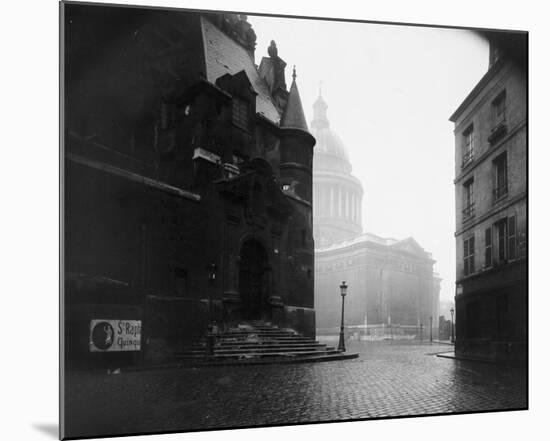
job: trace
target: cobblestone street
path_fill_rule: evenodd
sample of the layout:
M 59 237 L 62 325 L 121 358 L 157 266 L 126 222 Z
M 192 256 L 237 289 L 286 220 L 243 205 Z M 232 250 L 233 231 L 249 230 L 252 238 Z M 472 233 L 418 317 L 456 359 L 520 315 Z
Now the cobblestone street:
M 104 434 L 189 430 L 357 419 L 442 413 L 525 408 L 527 384 L 525 372 L 514 368 L 500 368 L 495 365 L 436 357 L 434 353 L 449 352 L 451 346 L 390 342 L 349 343 L 348 350 L 361 353 L 359 359 L 324 363 L 172 369 L 126 372 L 116 375 L 101 373 L 74 373 L 69 376 L 68 407 L 69 436 L 84 436 L 89 433 Z

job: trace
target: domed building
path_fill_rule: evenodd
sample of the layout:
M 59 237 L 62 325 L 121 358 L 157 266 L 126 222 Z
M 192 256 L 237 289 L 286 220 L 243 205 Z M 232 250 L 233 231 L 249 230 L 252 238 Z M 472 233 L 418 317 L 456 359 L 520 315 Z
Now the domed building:
M 339 329 L 341 301 L 339 286 L 345 280 L 349 287 L 346 302 L 345 320 L 348 331 L 360 335 L 378 336 L 423 335 L 428 339 L 430 322 L 434 333 L 437 328 L 439 302 L 440 280 L 433 271 L 434 259 L 411 237 L 401 240 L 380 237 L 370 233 L 362 233 L 362 206 L 363 188 L 359 179 L 352 174 L 352 164 L 346 147 L 335 131 L 331 129 L 327 114 L 328 106 L 320 94 L 313 106 L 314 114 L 310 127 L 316 141 L 313 163 L 313 232 L 315 243 L 315 292 L 316 326 L 318 335 L 337 334 Z
M 314 217 L 314 238 L 317 246 L 325 246 L 357 236 L 362 232 L 362 222 L 361 217 L 363 189 L 361 183 L 352 173 L 352 167 L 346 147 L 337 134 L 331 129 L 327 114 L 327 105 L 320 94 L 313 107 L 314 111 L 314 117 L 311 123 L 311 131 L 316 139 L 316 143 L 313 166 L 314 181 L 313 185 Z

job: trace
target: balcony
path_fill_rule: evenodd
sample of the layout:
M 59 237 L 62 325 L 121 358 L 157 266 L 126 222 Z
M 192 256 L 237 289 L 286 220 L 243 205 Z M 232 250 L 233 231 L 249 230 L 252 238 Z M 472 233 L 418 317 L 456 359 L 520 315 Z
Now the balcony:
M 508 193 L 507 182 L 506 182 L 493 189 L 493 203 L 495 203 L 506 197 Z
M 461 168 L 462 168 L 466 167 L 469 163 L 473 161 L 474 157 L 473 150 L 469 150 L 471 151 L 468 151 L 463 155 L 462 160 Z
M 488 138 L 489 144 L 493 144 L 501 138 L 506 134 L 508 130 L 506 120 L 503 118 L 496 122 L 494 126 L 491 130 L 491 132 Z
M 475 213 L 475 203 L 473 202 L 469 204 L 462 210 L 463 218 L 463 222 L 465 222 L 469 220 L 474 217 Z

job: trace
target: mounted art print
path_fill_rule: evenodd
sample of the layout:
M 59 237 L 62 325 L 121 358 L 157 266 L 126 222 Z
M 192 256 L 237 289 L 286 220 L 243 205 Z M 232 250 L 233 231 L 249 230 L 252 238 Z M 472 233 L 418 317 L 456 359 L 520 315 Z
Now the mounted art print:
M 259 427 L 477 412 L 527 409 L 527 32 L 505 31 L 226 12 L 61 2 L 62 177 L 61 404 L 61 439 Z

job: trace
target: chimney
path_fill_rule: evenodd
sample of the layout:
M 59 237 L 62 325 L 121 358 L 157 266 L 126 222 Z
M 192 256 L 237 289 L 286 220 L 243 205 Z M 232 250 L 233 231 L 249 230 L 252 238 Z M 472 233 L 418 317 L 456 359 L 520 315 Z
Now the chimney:
M 259 67 L 259 75 L 267 84 L 270 93 L 278 107 L 282 110 L 286 107 L 286 103 L 288 96 L 287 88 L 285 80 L 285 72 L 286 62 L 279 57 L 276 43 L 272 40 L 268 50 L 269 57 L 263 57 Z

